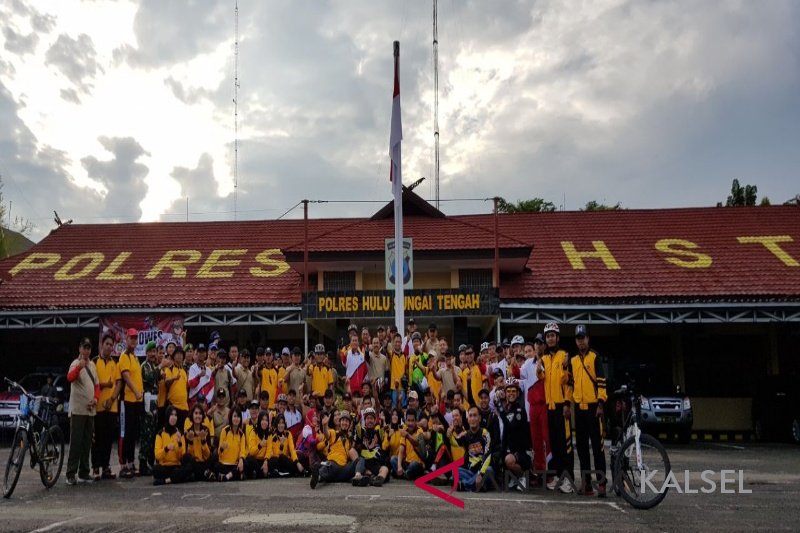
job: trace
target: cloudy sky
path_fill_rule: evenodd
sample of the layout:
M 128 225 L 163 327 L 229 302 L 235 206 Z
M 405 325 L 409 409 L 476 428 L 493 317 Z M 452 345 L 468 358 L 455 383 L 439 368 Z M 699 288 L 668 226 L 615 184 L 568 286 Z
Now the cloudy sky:
M 590 2 L 445 0 L 439 2 L 441 199 L 499 197 L 515 200 L 539 196 L 574 210 L 593 199 L 635 208 L 712 205 L 726 197 L 733 177 L 755 185 L 776 204 L 800 193 L 800 3 L 790 0 L 710 2 L 594 0 Z M 187 196 L 190 220 L 233 219 L 233 84 L 234 0 L 98 0 L 6 0 L 0 3 L 0 167 L 5 201 L 37 225 L 32 238 L 39 239 L 53 227 L 52 211 L 81 223 L 185 219 Z M 240 0 L 238 219 L 277 218 L 300 200 L 389 200 L 388 145 L 392 80 L 392 40 L 401 40 L 401 87 L 404 133 L 404 181 L 428 177 L 417 191 L 433 199 L 433 62 L 430 0 Z M 312 204 L 312 216 L 369 215 L 378 208 L 377 203 Z M 446 213 L 489 212 L 489 202 L 443 202 Z

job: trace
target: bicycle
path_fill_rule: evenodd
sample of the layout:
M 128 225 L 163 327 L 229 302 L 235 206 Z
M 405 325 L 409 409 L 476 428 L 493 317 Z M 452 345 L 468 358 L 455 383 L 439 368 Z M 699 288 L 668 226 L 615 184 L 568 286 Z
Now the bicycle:
M 629 386 L 625 385 L 615 391 L 615 396 L 624 398 L 617 401 L 616 409 L 622 416 L 622 427 L 618 428 L 618 434 L 612 438 L 611 457 L 613 490 L 633 507 L 639 509 L 650 509 L 661 503 L 666 496 L 667 490 L 664 486 L 664 482 L 672 471 L 668 455 L 664 447 L 655 437 L 643 433 L 637 424 L 640 414 L 640 395 L 635 392 L 633 384 Z
M 5 377 L 5 382 L 21 391 L 19 413 L 16 418 L 14 434 L 3 481 L 3 498 L 10 498 L 17 484 L 27 453 L 30 457 L 30 467 L 35 470 L 38 465 L 42 483 L 48 490 L 55 485 L 62 470 L 64 458 L 64 439 L 62 431 L 55 420 L 56 400 L 42 396 L 35 396 L 29 393 L 19 384 Z

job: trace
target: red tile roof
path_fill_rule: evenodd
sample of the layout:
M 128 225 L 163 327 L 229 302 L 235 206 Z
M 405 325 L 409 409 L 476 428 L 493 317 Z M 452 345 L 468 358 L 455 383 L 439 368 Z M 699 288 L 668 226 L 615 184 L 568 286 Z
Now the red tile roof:
M 501 248 L 533 248 L 524 274 L 503 276 L 500 295 L 503 300 L 559 300 L 676 299 L 799 298 L 800 292 L 800 208 L 791 206 L 747 208 L 702 208 L 592 212 L 559 212 L 500 216 L 499 227 Z M 301 276 L 292 268 L 273 278 L 260 276 L 277 268 L 271 261 L 284 259 L 280 251 L 259 257 L 265 250 L 303 251 L 303 220 L 73 225 L 57 229 L 28 252 L 0 262 L 0 308 L 103 308 L 251 306 L 300 305 Z M 409 217 L 404 221 L 405 235 L 413 237 L 415 250 L 454 250 L 488 249 L 494 246 L 493 215 L 467 215 L 442 218 Z M 313 219 L 309 221 L 310 251 L 378 251 L 394 229 L 391 220 L 346 219 Z M 197 250 L 200 258 L 188 265 L 185 277 L 172 277 L 172 270 L 165 270 L 150 280 L 145 277 L 169 250 Z M 76 279 L 59 280 L 57 273 L 73 257 L 90 252 L 102 253 L 95 269 Z M 596 240 L 608 249 L 607 264 L 598 258 L 583 258 L 584 270 L 571 263 L 565 249 L 572 246 L 577 252 L 594 251 Z M 58 254 L 58 260 L 48 268 L 18 270 L 20 261 L 30 260 L 31 254 Z M 115 272 L 130 274 L 131 280 L 96 279 L 122 251 L 131 254 Z M 204 278 L 200 268 L 215 250 L 240 250 L 219 258 L 234 264 L 217 264 L 209 273 L 228 277 Z M 670 245 L 680 253 L 659 251 L 655 245 L 664 239 L 681 239 Z M 75 275 L 93 260 L 88 256 L 65 273 Z M 11 280 L 7 274 L 17 267 L 18 272 Z

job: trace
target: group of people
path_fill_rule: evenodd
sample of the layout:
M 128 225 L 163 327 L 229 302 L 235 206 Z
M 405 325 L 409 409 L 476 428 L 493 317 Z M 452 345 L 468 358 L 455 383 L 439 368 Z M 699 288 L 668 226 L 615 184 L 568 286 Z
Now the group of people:
M 412 479 L 459 461 L 459 490 L 474 490 L 546 488 L 570 493 L 574 486 L 573 439 L 581 462 L 581 494 L 605 496 L 604 405 L 607 398 L 603 368 L 597 353 L 590 348 L 587 326 L 576 326 L 573 356 L 560 346 L 560 325 L 550 322 L 532 341 L 516 336 L 501 343 L 483 342 L 478 350 L 467 344 L 452 350 L 432 323 L 423 336 L 411 318 L 405 332 L 379 326 L 374 337 L 368 328 L 349 327 L 347 341 L 335 352 L 319 344 L 306 357 L 299 348 L 274 353 L 270 348 L 257 348 L 253 354 L 231 342 L 223 349 L 221 336 L 214 331 L 208 345 L 148 344 L 144 363 L 137 358 L 138 330 L 128 329 L 126 348 L 117 359 L 112 357 L 114 338 L 103 336 L 98 357 L 91 359 L 92 341 L 84 339 L 66 377 L 70 383 L 71 441 L 66 483 L 116 478 L 110 467 L 111 446 L 119 438 L 120 478 L 152 474 L 155 485 L 198 480 L 220 481 L 305 475 L 314 489 L 321 483 L 348 482 L 356 486 L 379 486 L 393 479 Z M 138 472 L 134 467 L 138 443 Z

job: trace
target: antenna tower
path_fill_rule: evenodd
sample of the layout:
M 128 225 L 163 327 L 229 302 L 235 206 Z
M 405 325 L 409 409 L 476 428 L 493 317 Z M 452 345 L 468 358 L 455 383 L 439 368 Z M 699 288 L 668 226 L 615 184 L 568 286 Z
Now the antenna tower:
M 434 73 L 434 133 L 435 167 L 434 171 L 435 193 L 435 207 L 439 210 L 440 202 L 440 181 L 439 174 L 440 162 L 439 139 L 438 109 L 439 105 L 438 68 L 438 0 L 433 0 L 433 51 Z
M 234 96 L 233 100 L 234 106 L 234 128 L 235 132 L 234 139 L 234 166 L 233 170 L 234 186 L 233 196 L 234 206 L 234 220 L 238 219 L 237 218 L 238 168 L 238 94 L 239 90 L 238 67 L 239 43 L 239 15 L 238 0 L 235 3 L 235 32 L 234 55 Z

